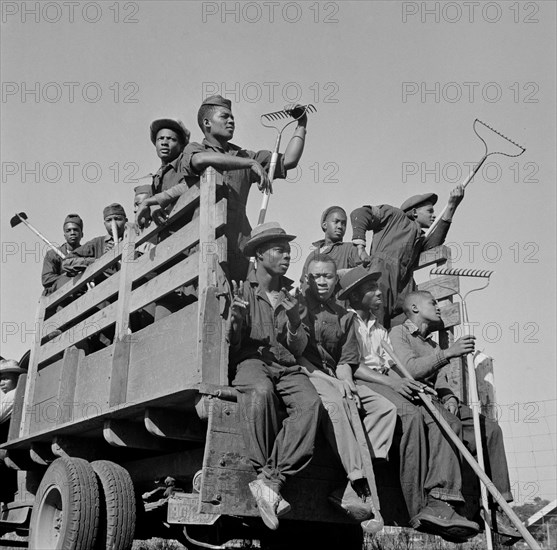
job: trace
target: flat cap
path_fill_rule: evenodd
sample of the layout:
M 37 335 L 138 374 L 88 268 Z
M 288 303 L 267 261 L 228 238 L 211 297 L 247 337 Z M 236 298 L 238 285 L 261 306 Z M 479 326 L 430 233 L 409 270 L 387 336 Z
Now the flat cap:
M 400 209 L 406 212 L 422 204 L 427 202 L 433 205 L 438 201 L 438 196 L 433 193 L 425 193 L 427 194 L 416 195 L 412 196 L 402 203 Z
M 169 129 L 175 131 L 178 135 L 183 145 L 187 145 L 190 137 L 190 132 L 181 120 L 177 120 L 166 118 L 158 119 L 152 122 L 150 126 L 150 137 L 153 144 L 155 145 L 157 133 L 162 129 Z
M 73 214 L 68 214 L 65 219 L 63 225 L 64 228 L 67 223 L 73 223 L 77 225 L 83 230 L 83 221 L 81 217 L 77 214 L 71 213 Z
M 296 236 L 288 234 L 281 227 L 278 222 L 267 222 L 255 227 L 252 231 L 249 240 L 244 244 L 243 251 L 244 255 L 249 257 L 253 256 L 257 247 L 266 242 L 280 239 L 288 241 L 295 240 Z
M 202 106 L 205 105 L 210 105 L 224 107 L 231 110 L 232 105 L 231 100 L 227 99 L 220 95 L 214 95 L 208 97 L 202 102 Z

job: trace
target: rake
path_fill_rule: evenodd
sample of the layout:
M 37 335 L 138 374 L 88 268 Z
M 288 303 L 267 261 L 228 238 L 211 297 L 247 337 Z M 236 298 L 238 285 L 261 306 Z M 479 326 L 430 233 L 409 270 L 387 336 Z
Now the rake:
M 474 131 L 478 137 L 484 144 L 484 154 L 481 160 L 476 165 L 462 185 L 464 189 L 471 181 L 489 156 L 494 155 L 501 155 L 509 157 L 517 157 L 523 154 L 526 149 L 487 124 L 476 118 L 473 124 Z M 449 205 L 445 207 L 426 232 L 426 236 L 429 236 L 441 220 Z M 494 149 L 490 153 L 487 141 L 490 141 L 491 148 Z M 485 133 L 485 138 L 481 136 L 481 132 Z
M 464 335 L 471 335 L 472 333 L 469 321 L 466 300 L 470 294 L 486 288 L 489 284 L 491 275 L 495 272 L 487 270 L 456 268 L 435 268 L 430 271 L 430 276 L 435 275 L 448 275 L 462 277 L 469 277 L 487 279 L 484 285 L 470 290 L 463 295 L 456 291 L 462 303 L 463 331 Z M 479 399 L 474 361 L 472 354 L 467 354 L 467 368 L 469 383 L 469 402 L 471 406 L 473 414 L 474 433 L 477 452 L 477 459 L 479 466 L 484 473 L 485 471 L 483 449 L 480 426 L 479 405 Z M 484 483 L 480 484 L 481 489 L 482 505 L 487 518 L 490 512 L 486 487 Z M 488 550 L 492 549 L 493 545 L 490 527 L 486 520 L 485 529 L 487 546 Z
M 274 151 L 273 151 L 269 168 L 268 175 L 270 183 L 269 190 L 265 190 L 259 215 L 258 221 L 258 225 L 264 223 L 270 195 L 272 192 L 272 184 L 277 163 L 282 134 L 285 129 L 290 125 L 296 122 L 306 114 L 316 112 L 315 106 L 311 104 L 294 107 L 294 109 L 277 111 L 261 115 L 261 123 L 264 127 L 274 129 L 277 133 Z M 281 125 L 284 119 L 293 118 L 285 124 Z

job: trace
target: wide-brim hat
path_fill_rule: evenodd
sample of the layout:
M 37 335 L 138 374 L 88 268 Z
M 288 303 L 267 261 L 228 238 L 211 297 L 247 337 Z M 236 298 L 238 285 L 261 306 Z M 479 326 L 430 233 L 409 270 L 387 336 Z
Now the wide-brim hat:
M 250 237 L 243 247 L 243 251 L 244 255 L 249 257 L 253 256 L 257 247 L 266 242 L 276 240 L 282 240 L 291 241 L 295 239 L 296 235 L 287 234 L 278 222 L 267 222 L 255 227 L 252 231 Z
M 351 292 L 352 292 L 360 285 L 370 280 L 378 280 L 381 276 L 381 272 L 375 271 L 370 271 L 361 266 L 358 266 L 346 272 L 340 279 L 339 283 L 341 290 L 338 295 L 338 299 L 343 300 L 347 299 Z
M 0 364 L 0 374 L 5 374 L 9 373 L 22 374 L 26 373 L 26 371 L 18 366 L 17 361 L 11 360 L 3 360 Z
M 438 195 L 433 193 L 427 193 L 425 194 L 420 194 L 412 196 L 402 203 L 400 209 L 406 212 L 426 202 L 435 205 L 438 200 Z
M 182 121 L 178 120 L 163 118 L 165 119 L 158 119 L 152 122 L 150 126 L 150 137 L 153 144 L 156 144 L 156 139 L 157 133 L 162 129 L 169 129 L 174 131 L 181 136 L 183 144 L 186 145 L 188 144 L 190 136 L 190 131 L 187 129 Z

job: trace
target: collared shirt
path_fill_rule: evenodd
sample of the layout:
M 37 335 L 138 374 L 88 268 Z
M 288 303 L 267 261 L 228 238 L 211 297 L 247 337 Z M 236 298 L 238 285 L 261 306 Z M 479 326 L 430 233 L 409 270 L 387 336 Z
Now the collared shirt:
M 307 273 L 309 265 L 313 258 L 318 254 L 325 254 L 335 261 L 337 270 L 353 268 L 362 263 L 358 253 L 357 248 L 352 242 L 339 242 L 331 243 L 325 246 L 325 240 L 323 239 L 313 243 L 314 249 L 307 257 L 304 264 L 301 277 L 301 282 L 305 284 L 305 277 Z
M 321 302 L 307 290 L 300 300 L 300 314 L 304 327 L 308 334 L 308 343 L 302 355 L 316 367 L 330 375 L 336 377 L 335 370 L 338 364 L 348 364 L 356 368 L 359 363 L 360 355 L 357 340 L 353 314 L 347 311 L 332 298 L 325 302 Z
M 12 413 L 14 402 L 15 394 L 16 390 L 14 389 L 5 393 L 0 390 L 0 424 L 2 424 L 7 421 L 8 421 Z
M 52 293 L 68 281 L 68 277 L 63 273 L 62 266 L 62 259 L 54 250 L 49 249 L 46 254 L 43 263 L 43 267 L 41 277 L 41 282 L 45 290 L 43 294 L 47 295 Z M 67 242 L 66 242 L 57 248 L 66 256 L 72 252 L 72 250 Z
M 394 350 L 400 359 L 412 375 L 424 368 L 435 369 L 432 375 L 421 381 L 433 387 L 437 390 L 439 397 L 445 400 L 454 395 L 448 380 L 447 374 L 443 367 L 449 364 L 449 360 L 445 358 L 443 351 L 433 339 L 431 333 L 425 337 L 420 334 L 419 328 L 409 318 L 403 324 L 393 327 L 390 332 L 390 336 Z
M 307 344 L 307 334 L 300 328 L 293 334 L 288 329 L 288 321 L 283 304 L 283 297 L 282 292 L 275 306 L 272 305 L 265 291 L 259 285 L 255 271 L 251 271 L 243 285 L 243 299 L 248 302 L 246 317 L 243 324 L 239 343 L 230 349 L 232 363 L 237 364 L 244 360 L 256 358 L 268 363 L 277 363 L 284 366 L 293 366 L 297 364 L 295 356 L 300 356 Z M 285 277 L 281 277 L 280 288 L 292 289 L 292 281 Z
M 383 341 L 392 346 L 387 330 L 378 322 L 375 316 L 371 315 L 368 321 L 364 321 L 358 313 L 354 309 L 349 309 L 355 316 L 355 321 L 357 337 L 360 353 L 360 366 L 364 366 L 385 374 L 394 363 L 390 358 L 382 345 Z
M 88 242 L 72 251 L 62 262 L 62 269 L 71 268 L 78 265 L 83 266 L 88 266 L 107 252 L 115 248 L 112 236 L 105 235 L 96 237 Z M 109 276 L 120 269 L 120 262 L 117 263 L 104 271 L 105 276 Z
M 182 158 L 183 152 L 179 156 L 170 163 L 161 166 L 157 172 L 153 176 L 151 187 L 153 195 L 166 191 L 176 185 L 185 181 L 185 175 L 181 169 Z
M 370 252 L 372 259 L 376 257 L 386 261 L 397 266 L 400 283 L 396 286 L 403 288 L 408 281 L 422 251 L 441 245 L 444 241 L 451 223 L 442 219 L 430 236 L 426 237 L 420 226 L 415 220 L 411 220 L 401 209 L 388 205 L 379 206 L 364 206 L 353 211 L 350 216 L 353 230 L 353 244 L 366 244 L 366 231 L 373 231 L 373 237 Z

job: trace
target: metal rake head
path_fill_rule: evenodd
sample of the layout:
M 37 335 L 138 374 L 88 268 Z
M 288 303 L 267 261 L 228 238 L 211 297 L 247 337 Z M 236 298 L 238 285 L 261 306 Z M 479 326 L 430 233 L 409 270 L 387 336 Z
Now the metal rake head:
M 523 154 L 526 149 L 492 127 L 480 120 L 476 118 L 473 125 L 474 130 L 477 136 L 481 139 L 484 144 L 486 152 L 486 157 L 495 154 L 500 154 L 509 157 L 517 157 Z M 497 149 L 505 146 L 512 148 L 508 153 L 502 150 L 497 150 L 489 152 L 489 148 L 486 139 L 489 140 L 491 138 L 497 138 L 497 144 L 492 143 Z M 484 139 L 480 134 L 479 130 L 485 131 L 485 129 L 489 130 Z M 477 127 L 478 124 L 482 126 Z
M 298 120 L 308 113 L 316 113 L 315 105 L 309 104 L 307 105 L 303 105 L 297 106 L 291 110 L 284 110 L 268 113 L 261 115 L 261 122 L 263 126 L 278 129 L 276 123 L 287 119 L 292 118 L 285 127 L 291 123 Z
M 495 271 L 485 270 L 472 269 L 456 268 L 434 268 L 430 271 L 430 275 L 451 275 L 455 276 L 470 277 L 489 278 Z

